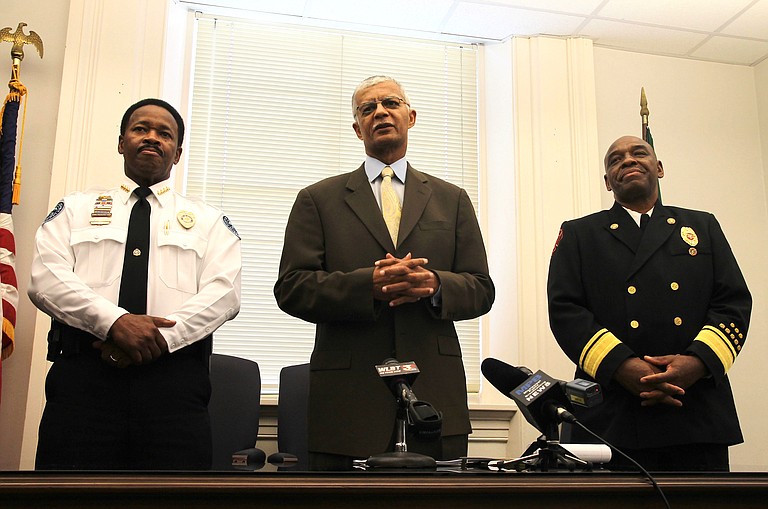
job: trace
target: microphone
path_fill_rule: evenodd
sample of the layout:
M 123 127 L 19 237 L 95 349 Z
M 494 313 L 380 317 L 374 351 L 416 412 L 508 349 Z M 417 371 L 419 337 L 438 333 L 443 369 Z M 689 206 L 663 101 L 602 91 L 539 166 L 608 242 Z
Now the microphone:
M 414 361 L 402 362 L 392 358 L 384 359 L 382 364 L 375 366 L 379 375 L 396 397 L 399 405 L 407 410 L 408 423 L 416 435 L 423 440 L 435 440 L 441 436 L 442 420 L 442 414 L 427 402 L 418 400 L 411 388 L 411 386 L 420 372 Z
M 389 358 L 384 360 L 381 365 L 376 365 L 377 372 L 393 393 L 398 400 L 403 400 L 407 402 L 416 401 L 417 399 L 411 389 L 411 386 L 420 372 L 415 362 L 411 361 L 402 363 L 393 358 Z
M 523 367 L 515 367 L 494 358 L 486 358 L 481 365 L 481 371 L 484 376 L 495 388 L 508 397 L 513 390 L 524 382 L 533 374 L 530 369 Z
M 494 358 L 487 358 L 482 362 L 481 370 L 486 379 L 501 392 L 506 395 L 529 378 L 533 374 L 531 370 L 523 366 L 515 367 Z M 602 403 L 603 397 L 601 388 L 598 383 L 582 379 L 575 379 L 570 382 L 558 381 L 570 402 L 579 406 L 590 408 Z
M 267 458 L 267 462 L 273 465 L 280 467 L 291 467 L 295 466 L 298 461 L 298 457 L 292 454 L 288 453 L 281 453 L 277 452 L 272 454 Z
M 232 466 L 237 469 L 250 470 L 257 470 L 263 467 L 265 463 L 266 455 L 263 450 L 256 448 L 251 448 L 242 450 L 232 454 Z
M 518 368 L 492 358 L 484 359 L 480 369 L 487 380 L 501 392 L 515 401 L 528 422 L 548 436 L 557 434 L 557 425 L 561 422 L 575 423 L 577 420 L 571 412 L 571 401 L 566 394 L 567 384 L 553 378 L 541 371 L 531 374 L 527 368 Z M 573 388 L 574 394 L 581 395 L 589 391 L 585 391 L 581 383 L 576 383 Z M 599 389 L 596 393 L 603 397 Z

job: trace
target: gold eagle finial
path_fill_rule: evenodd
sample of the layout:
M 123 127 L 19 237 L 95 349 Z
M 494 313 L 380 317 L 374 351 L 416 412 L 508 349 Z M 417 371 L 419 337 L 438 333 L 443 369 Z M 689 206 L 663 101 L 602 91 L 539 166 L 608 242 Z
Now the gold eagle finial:
M 23 33 L 23 27 L 28 24 L 20 22 L 15 32 L 11 32 L 11 27 L 6 27 L 0 30 L 0 41 L 12 42 L 11 55 L 12 59 L 21 61 L 24 57 L 23 45 L 30 44 L 34 46 L 42 59 L 43 55 L 43 42 L 39 35 L 34 31 L 30 31 L 28 35 Z

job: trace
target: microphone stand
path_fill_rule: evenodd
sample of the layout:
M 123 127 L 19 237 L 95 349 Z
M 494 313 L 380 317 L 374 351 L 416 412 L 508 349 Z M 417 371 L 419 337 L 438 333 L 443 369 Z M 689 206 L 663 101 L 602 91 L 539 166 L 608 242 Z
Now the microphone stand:
M 368 458 L 366 465 L 372 468 L 403 468 L 436 469 L 436 462 L 433 457 L 407 451 L 406 434 L 406 430 L 408 401 L 403 397 L 398 397 L 398 409 L 396 421 L 396 438 L 394 451 L 374 455 Z
M 529 470 L 546 472 L 550 470 L 566 469 L 573 472 L 576 468 L 586 471 L 591 471 L 592 463 L 578 458 L 560 445 L 558 423 L 553 420 L 546 424 L 544 433 L 533 443 L 528 447 L 521 457 L 497 464 L 498 468 L 507 470 L 514 469 L 518 471 Z

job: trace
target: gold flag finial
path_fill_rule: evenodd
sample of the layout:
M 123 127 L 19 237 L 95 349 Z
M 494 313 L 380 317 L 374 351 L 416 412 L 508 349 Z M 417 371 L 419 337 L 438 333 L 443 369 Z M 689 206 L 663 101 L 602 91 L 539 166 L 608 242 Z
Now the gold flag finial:
M 647 101 L 644 89 L 644 87 L 641 87 L 641 92 L 640 107 L 641 105 L 640 114 L 643 119 L 646 124 L 647 122 L 647 118 L 649 115 L 649 110 L 647 106 Z
M 30 44 L 38 51 L 39 57 L 43 58 L 44 49 L 42 40 L 36 32 L 32 31 L 25 35 L 23 28 L 28 25 L 24 22 L 20 22 L 13 33 L 11 27 L 6 27 L 0 30 L 0 42 L 12 42 L 11 55 L 12 63 L 11 78 L 8 84 L 9 92 L 0 110 L 0 117 L 2 117 L 7 103 L 12 102 L 21 103 L 23 97 L 27 95 L 27 89 L 20 80 L 20 64 L 24 57 L 23 45 Z M 12 204 L 19 205 L 21 178 L 21 164 L 23 144 L 23 139 L 27 101 L 24 100 L 24 111 L 21 123 L 21 132 L 18 138 L 18 156 L 13 177 L 12 196 Z M 0 135 L 3 128 L 0 124 Z
M 15 32 L 11 32 L 11 27 L 6 27 L 0 30 L 0 41 L 12 42 L 11 57 L 14 62 L 23 60 L 24 56 L 23 46 L 27 44 L 33 45 L 42 59 L 43 55 L 43 42 L 39 35 L 34 31 L 30 31 L 29 34 L 24 34 L 23 27 L 28 25 L 24 22 L 20 22 L 17 27 Z
M 640 111 L 641 119 L 641 138 L 652 146 L 653 146 L 653 141 L 651 136 L 649 127 L 648 123 L 649 115 L 649 110 L 647 106 L 647 101 L 644 89 L 644 87 L 641 87 Z

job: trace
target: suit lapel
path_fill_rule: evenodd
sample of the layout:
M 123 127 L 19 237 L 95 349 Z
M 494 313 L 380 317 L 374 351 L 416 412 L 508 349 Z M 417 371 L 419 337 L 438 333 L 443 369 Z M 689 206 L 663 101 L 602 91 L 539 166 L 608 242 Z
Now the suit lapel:
M 607 228 L 611 235 L 624 244 L 635 254 L 638 250 L 641 238 L 641 232 L 634 220 L 619 203 L 615 202 L 613 207 L 608 212 L 609 221 L 605 228 Z
M 654 208 L 653 214 L 647 226 L 629 271 L 628 277 L 634 275 L 648 260 L 652 255 L 662 247 L 669 237 L 676 230 L 676 218 L 673 217 L 670 211 L 663 206 L 659 200 Z
M 431 196 L 432 190 L 427 184 L 428 180 L 426 176 L 408 164 L 405 191 L 399 232 L 398 237 L 398 245 L 402 244 L 413 230 L 421 217 Z
M 394 246 L 388 231 L 381 212 L 372 191 L 363 164 L 357 170 L 351 173 L 346 185 L 348 193 L 345 199 L 348 205 L 376 240 L 386 251 L 394 253 Z

